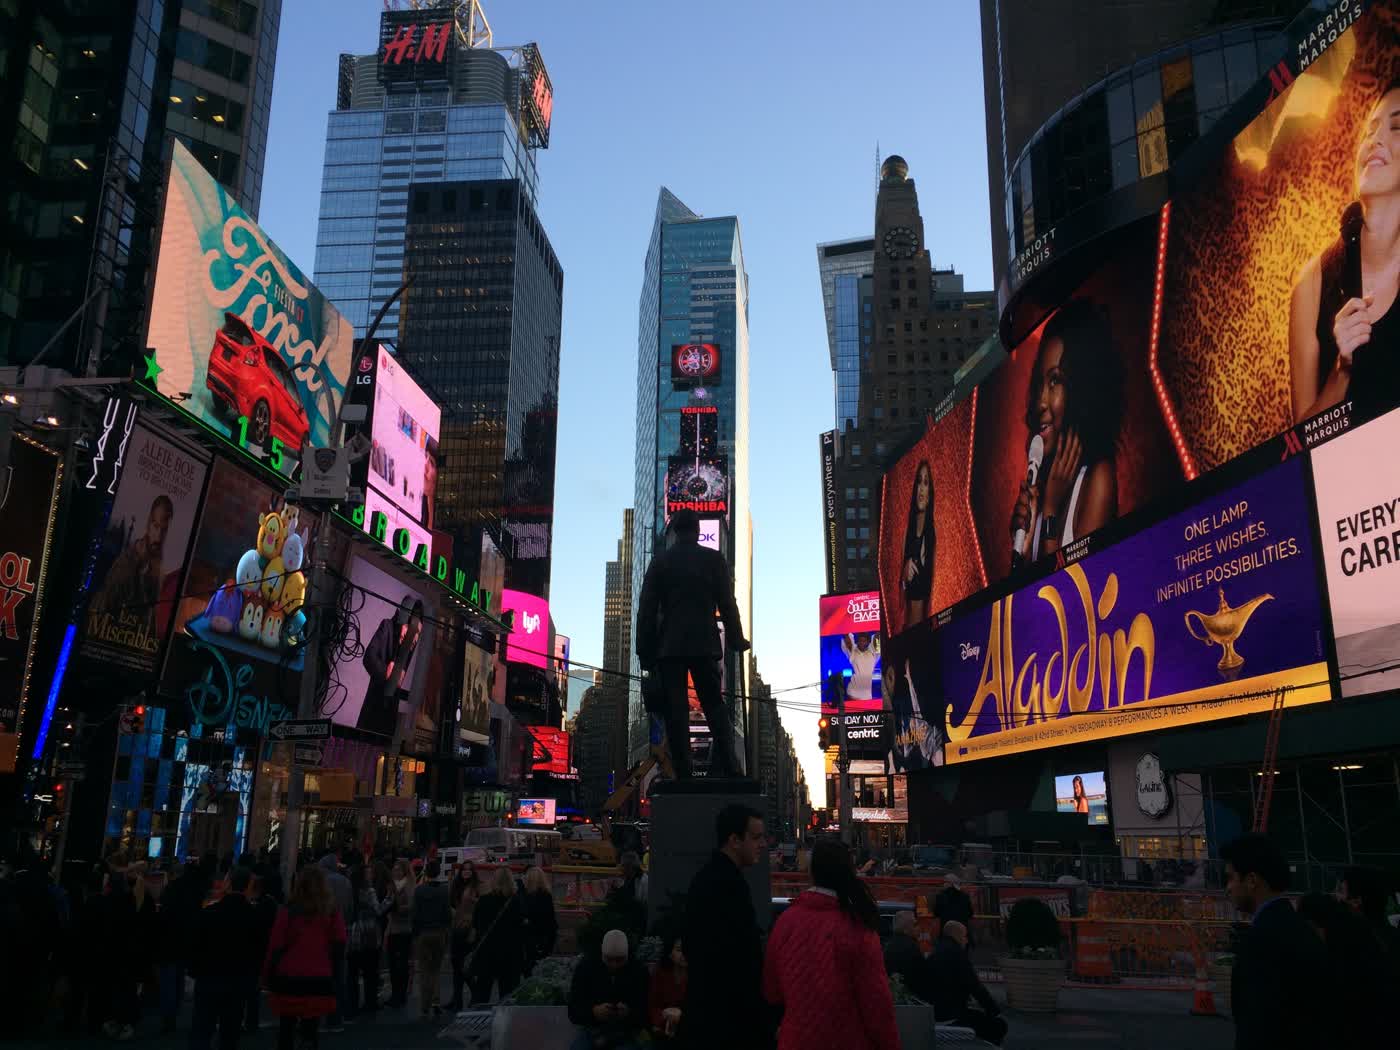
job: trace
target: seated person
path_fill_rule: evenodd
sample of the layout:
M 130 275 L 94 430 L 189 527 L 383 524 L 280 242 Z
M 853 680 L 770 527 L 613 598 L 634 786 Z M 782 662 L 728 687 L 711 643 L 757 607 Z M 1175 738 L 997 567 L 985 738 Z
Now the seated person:
M 999 1007 L 977 975 L 967 951 L 967 927 L 956 920 L 945 922 L 931 959 L 931 975 L 936 1020 L 972 1029 L 978 1038 L 1000 1045 L 1007 1032 L 1007 1023 L 999 1017 Z M 981 1006 L 980 1010 L 968 1004 L 971 997 Z
M 905 987 L 910 993 L 931 1004 L 933 1000 L 930 978 L 930 966 L 923 954 L 916 936 L 916 914 L 912 911 L 907 910 L 896 913 L 893 923 L 893 934 L 884 947 L 884 963 L 887 974 L 891 976 L 900 975 Z
M 630 959 L 626 934 L 616 929 L 608 932 L 603 938 L 600 958 L 587 957 L 580 961 L 572 979 L 568 1008 L 569 1019 L 580 1028 L 571 1050 L 632 1050 L 640 1046 L 647 1019 L 647 973 L 640 963 Z
M 665 951 L 651 980 L 648 998 L 649 1019 L 654 1045 L 675 1045 L 675 1036 L 679 1023 L 688 985 L 688 967 L 680 938 L 673 933 L 668 939 Z

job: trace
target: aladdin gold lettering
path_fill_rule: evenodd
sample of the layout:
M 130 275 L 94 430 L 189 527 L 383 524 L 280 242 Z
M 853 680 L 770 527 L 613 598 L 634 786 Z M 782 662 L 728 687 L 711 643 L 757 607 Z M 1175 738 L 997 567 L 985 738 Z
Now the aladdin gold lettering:
M 979 683 L 962 723 L 955 723 L 952 705 L 947 710 L 948 737 L 955 744 L 972 736 L 984 714 L 991 713 L 995 727 L 978 731 L 982 735 L 1083 714 L 1092 707 L 1102 711 L 1150 699 L 1155 655 L 1155 632 L 1149 615 L 1136 612 L 1125 630 L 1111 628 L 1108 622 L 1116 607 L 1119 587 L 1116 574 L 1109 573 L 1096 602 L 1084 569 L 1075 563 L 1062 572 L 1073 585 L 1083 616 L 1084 641 L 1071 654 L 1069 622 L 1063 597 L 1053 582 L 1043 585 L 1036 594 L 1054 616 L 1059 636 L 1059 648 L 1047 656 L 1035 650 L 1025 655 L 1018 668 L 1013 633 L 1013 594 L 993 604 L 985 658 Z M 1129 680 L 1134 654 L 1140 656 L 1141 690 L 1129 696 Z

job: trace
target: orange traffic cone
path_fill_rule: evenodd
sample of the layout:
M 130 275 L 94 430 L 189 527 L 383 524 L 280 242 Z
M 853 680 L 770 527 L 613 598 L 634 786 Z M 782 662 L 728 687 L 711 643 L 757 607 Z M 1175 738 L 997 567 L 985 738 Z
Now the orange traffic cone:
M 1190 1011 L 1191 1015 L 1208 1016 L 1219 1016 L 1215 1004 L 1212 983 L 1208 976 L 1204 967 L 1197 966 L 1192 1006 Z

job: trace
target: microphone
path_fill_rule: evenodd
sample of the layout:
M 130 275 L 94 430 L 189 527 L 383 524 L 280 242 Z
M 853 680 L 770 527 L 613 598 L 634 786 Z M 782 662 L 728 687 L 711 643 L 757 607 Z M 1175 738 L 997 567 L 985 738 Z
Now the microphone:
M 1028 448 L 1026 478 L 1030 486 L 1035 487 L 1044 457 L 1044 442 L 1042 436 L 1037 433 L 1032 439 Z M 1026 538 L 1026 528 L 1017 528 L 1013 541 L 1013 547 L 1012 556 L 1013 566 L 1020 564 L 1023 559 L 1020 553 Z

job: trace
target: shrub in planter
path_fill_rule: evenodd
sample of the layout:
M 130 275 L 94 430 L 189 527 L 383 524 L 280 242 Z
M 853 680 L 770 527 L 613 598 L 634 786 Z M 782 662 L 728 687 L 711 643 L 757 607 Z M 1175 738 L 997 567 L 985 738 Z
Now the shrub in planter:
M 1014 956 L 1025 958 L 1058 958 L 1060 940 L 1059 922 L 1050 906 L 1038 897 L 1024 897 L 1017 900 L 1010 910 L 1007 923 L 1007 942 Z
M 1064 965 L 1060 958 L 1060 932 L 1058 922 L 1052 910 L 1044 901 L 1034 897 L 1025 897 L 1013 904 L 1007 920 L 1007 939 L 1012 953 L 1002 958 L 1001 967 L 1006 983 L 1008 1002 L 1013 1008 L 1030 1011 L 1052 1011 L 1056 1009 L 1059 989 L 1064 976 Z

